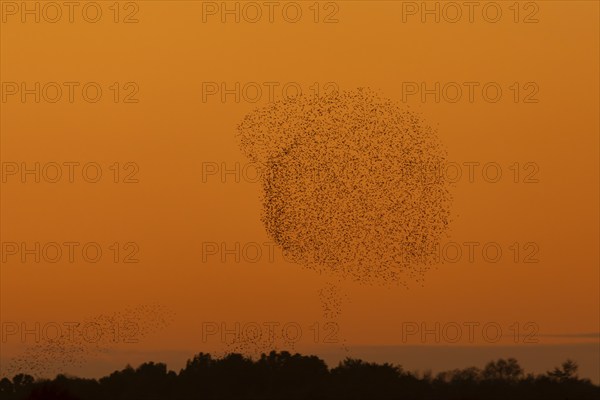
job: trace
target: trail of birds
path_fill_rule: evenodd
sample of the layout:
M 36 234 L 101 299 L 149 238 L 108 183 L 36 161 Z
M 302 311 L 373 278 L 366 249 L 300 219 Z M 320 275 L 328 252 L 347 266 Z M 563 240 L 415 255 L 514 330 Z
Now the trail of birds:
M 50 333 L 40 328 L 41 334 L 37 342 L 29 335 L 27 340 L 33 340 L 36 344 L 27 344 L 23 352 L 18 356 L 12 358 L 0 372 L 1 376 L 12 376 L 18 373 L 26 373 L 38 378 L 44 378 L 50 376 L 85 365 L 88 360 L 100 354 L 108 352 L 120 344 L 133 344 L 141 341 L 148 336 L 165 328 L 174 321 L 174 313 L 164 306 L 153 304 L 140 305 L 110 314 L 102 314 L 74 322 L 55 324 L 61 327 L 59 331 L 55 329 Z
M 318 290 L 318 294 L 322 309 L 324 320 L 337 321 L 341 315 L 343 302 L 346 297 L 338 283 L 330 282 L 326 282 L 322 288 Z
M 347 295 L 342 289 L 342 283 L 338 281 L 327 281 L 321 289 L 318 290 L 318 295 L 322 309 L 322 315 L 324 320 L 334 323 L 335 325 L 339 327 L 344 302 L 348 300 Z M 338 341 L 342 350 L 349 354 L 350 349 L 344 336 L 340 333 L 338 333 Z
M 241 150 L 258 168 L 262 181 L 262 221 L 269 236 L 296 262 L 315 271 L 366 284 L 405 284 L 409 280 L 422 282 L 425 272 L 436 262 L 435 247 L 449 227 L 452 199 L 449 182 L 441 172 L 446 162 L 446 153 L 435 131 L 417 114 L 367 88 L 319 96 L 304 96 L 273 102 L 246 115 L 238 126 L 237 136 Z M 330 303 L 328 313 L 336 306 Z M 322 295 L 325 299 L 337 297 Z

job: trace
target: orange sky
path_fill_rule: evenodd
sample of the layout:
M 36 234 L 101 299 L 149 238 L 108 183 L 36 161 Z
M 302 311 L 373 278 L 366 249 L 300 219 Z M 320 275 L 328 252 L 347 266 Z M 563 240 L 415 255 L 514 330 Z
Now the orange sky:
M 458 23 L 429 19 L 403 14 L 402 1 L 320 3 L 317 24 L 311 2 L 298 2 L 302 11 L 299 23 L 288 23 L 278 7 L 269 24 L 265 7 L 261 21 L 236 23 L 232 15 L 222 24 L 219 13 L 203 16 L 203 2 L 122 1 L 117 24 L 111 2 L 98 2 L 103 12 L 98 23 L 87 22 L 77 7 L 69 24 L 67 8 L 57 23 L 44 22 L 56 11 L 40 7 L 40 23 L 31 16 L 23 23 L 19 2 L 2 1 L 1 50 L 1 155 L 3 171 L 0 232 L 3 245 L 0 305 L 2 322 L 80 321 L 143 304 L 158 304 L 174 312 L 173 321 L 134 345 L 120 343 L 115 369 L 128 361 L 128 352 L 188 355 L 223 348 L 218 339 L 202 342 L 202 327 L 209 321 L 298 323 L 304 330 L 298 349 L 331 348 L 384 345 L 436 344 L 431 337 L 402 339 L 407 324 L 496 323 L 506 336 L 498 343 L 513 344 L 515 324 L 534 323 L 539 344 L 597 343 L 599 326 L 598 178 L 599 88 L 598 2 L 521 2 L 517 24 L 511 2 L 498 2 L 503 13 L 498 23 L 489 23 L 477 8 L 470 24 L 467 9 Z M 383 288 L 342 282 L 343 304 L 337 344 L 313 343 L 311 325 L 324 322 L 318 293 L 328 279 L 281 259 L 277 249 L 275 263 L 267 259 L 268 246 L 262 245 L 263 257 L 256 263 L 211 255 L 202 260 L 205 243 L 241 244 L 270 242 L 260 221 L 260 184 L 228 175 L 225 182 L 216 175 L 202 176 L 203 167 L 213 163 L 230 168 L 247 163 L 235 142 L 236 126 L 246 113 L 269 100 L 267 82 L 275 82 L 274 96 L 281 99 L 283 86 L 294 81 L 307 93 L 332 81 L 344 90 L 367 85 L 400 102 L 413 82 L 432 88 L 454 82 L 465 90 L 459 102 L 409 95 L 406 102 L 435 127 L 448 150 L 448 159 L 462 166 L 463 177 L 454 186 L 453 222 L 448 243 L 479 242 L 473 263 L 465 254 L 459 262 L 441 264 L 427 274 L 423 285 L 408 282 L 408 287 Z M 30 246 L 79 241 L 71 264 L 66 251 L 57 264 L 9 253 L 11 242 Z M 264 90 L 256 103 L 229 95 L 221 102 L 220 93 L 202 98 L 206 82 L 226 83 L 228 88 L 255 82 Z M 34 167 L 37 161 L 46 173 L 38 184 L 30 174 L 25 182 L 9 168 Z M 98 243 L 104 254 L 97 264 L 84 261 L 80 249 L 88 242 Z M 85 182 L 80 169 L 85 163 L 99 163 L 103 174 L 98 183 Z M 25 344 L 14 335 L 1 343 L 4 360 L 22 351 Z M 484 261 L 480 248 L 493 241 L 504 253 L 498 264 Z M 102 98 L 94 104 L 83 99 L 82 86 L 95 81 L 102 89 Z M 487 163 L 501 166 L 502 178 L 496 183 L 485 182 L 481 167 Z M 490 82 L 502 88 L 502 98 L 494 103 L 485 99 L 480 88 Z M 32 93 L 22 98 L 22 82 L 31 90 L 40 81 L 39 104 Z M 474 344 L 466 341 L 466 327 L 460 344 L 489 345 L 477 330 Z M 62 165 L 62 180 L 51 184 L 55 163 Z M 74 182 L 69 184 L 67 162 L 76 162 Z M 480 162 L 470 183 L 466 163 Z M 90 359 L 91 372 L 105 372 L 100 361 Z M 136 247 L 138 263 L 121 262 Z M 465 82 L 477 82 L 472 103 Z M 536 264 L 522 262 L 534 248 Z M 137 102 L 123 102 L 135 88 Z M 71 103 L 67 82 L 76 82 Z M 118 264 L 113 262 L 115 242 L 119 243 Z M 62 88 L 62 97 L 53 104 L 56 87 Z M 515 241 L 520 249 L 517 263 L 513 262 Z M 338 23 L 321 21 L 332 12 Z M 531 13 L 538 23 L 522 23 Z M 138 183 L 122 183 L 129 173 Z M 137 23 L 122 23 L 130 13 Z M 119 85 L 118 102 L 114 103 L 115 83 Z M 524 183 L 530 172 L 537 183 Z M 114 184 L 115 162 L 120 173 Z M 94 96 L 93 84 L 85 94 Z

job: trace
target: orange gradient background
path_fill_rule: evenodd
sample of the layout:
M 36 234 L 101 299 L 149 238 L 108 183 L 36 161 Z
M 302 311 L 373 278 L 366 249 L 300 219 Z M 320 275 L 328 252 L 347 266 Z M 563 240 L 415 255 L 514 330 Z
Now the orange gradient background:
M 23 183 L 9 176 L 1 189 L 1 242 L 16 242 L 136 242 L 139 246 L 139 264 L 113 263 L 108 255 L 100 263 L 23 263 L 14 255 L 1 264 L 1 321 L 72 321 L 141 304 L 158 303 L 175 312 L 173 323 L 136 344 L 118 344 L 104 360 L 91 358 L 84 369 L 67 371 L 96 377 L 131 362 L 167 360 L 173 369 L 199 351 L 218 351 L 222 343 L 201 341 L 202 322 L 297 321 L 303 328 L 323 320 L 318 293 L 328 279 L 287 261 L 222 262 L 215 255 L 202 262 L 203 242 L 270 242 L 261 223 L 260 184 L 212 176 L 202 182 L 202 163 L 246 163 L 235 141 L 236 125 L 246 113 L 266 102 L 222 101 L 215 95 L 202 102 L 202 83 L 297 82 L 306 90 L 315 83 L 336 82 L 342 90 L 368 86 L 402 102 L 402 82 L 498 82 L 504 90 L 502 100 L 489 104 L 478 95 L 474 102 L 421 101 L 413 95 L 407 103 L 437 129 L 452 162 L 496 162 L 502 166 L 503 178 L 497 183 L 486 183 L 479 174 L 471 184 L 464 176 L 454 187 L 453 221 L 448 242 L 499 242 L 506 253 L 501 262 L 443 263 L 427 273 L 424 284 L 385 288 L 342 282 L 344 296 L 339 335 L 348 351 L 339 344 L 315 344 L 306 332 L 295 350 L 320 354 L 371 355 L 377 346 L 451 345 L 447 343 L 401 342 L 403 322 L 497 322 L 509 336 L 494 344 L 477 340 L 472 346 L 513 346 L 502 357 L 517 355 L 520 347 L 538 349 L 577 344 L 578 353 L 565 354 L 580 362 L 582 375 L 597 380 L 599 316 L 599 81 L 599 5 L 593 1 L 539 1 L 538 23 L 514 23 L 506 2 L 500 2 L 505 13 L 499 23 L 488 23 L 476 12 L 474 23 L 422 22 L 417 15 L 402 23 L 402 1 L 338 1 L 337 23 L 314 23 L 308 9 L 312 2 L 300 2 L 305 15 L 298 23 L 288 23 L 276 12 L 274 23 L 222 22 L 215 15 L 202 23 L 202 1 L 139 1 L 138 24 L 114 23 L 107 7 L 113 2 L 100 2 L 106 15 L 95 25 L 76 17 L 75 23 L 21 23 L 18 16 L 8 16 L 1 26 L 1 82 L 99 82 L 104 90 L 102 100 L 94 105 L 81 100 L 37 103 L 9 96 L 1 105 L 1 162 L 99 162 L 106 176 L 98 183 Z M 139 164 L 138 184 L 115 184 L 107 167 L 115 162 Z M 539 344 L 513 343 L 507 327 L 532 321 L 539 326 Z M 539 263 L 513 263 L 507 247 L 514 243 L 537 242 Z M 113 103 L 108 85 L 136 81 L 138 104 Z M 537 103 L 514 102 L 509 87 L 513 82 L 538 84 Z M 514 183 L 510 165 L 536 162 L 538 183 Z M 2 344 L 2 362 L 22 351 L 24 344 L 14 340 Z M 428 365 L 435 370 L 441 363 L 433 359 L 385 359 L 410 366 Z M 523 364 L 526 369 L 548 369 L 564 360 L 560 358 Z M 448 364 L 459 368 L 463 362 L 457 357 Z

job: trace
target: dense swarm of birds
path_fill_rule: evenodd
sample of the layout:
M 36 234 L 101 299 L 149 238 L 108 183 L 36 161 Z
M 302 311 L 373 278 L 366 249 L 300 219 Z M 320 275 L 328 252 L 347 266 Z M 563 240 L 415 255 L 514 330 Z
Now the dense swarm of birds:
M 241 150 L 258 168 L 262 181 L 262 221 L 268 234 L 295 262 L 319 272 L 369 284 L 405 284 L 410 280 L 421 282 L 424 274 L 436 261 L 435 247 L 449 227 L 452 199 L 449 182 L 441 172 L 446 160 L 446 152 L 433 128 L 427 125 L 420 115 L 366 87 L 355 90 L 318 96 L 302 96 L 270 103 L 247 114 L 239 124 L 237 136 Z

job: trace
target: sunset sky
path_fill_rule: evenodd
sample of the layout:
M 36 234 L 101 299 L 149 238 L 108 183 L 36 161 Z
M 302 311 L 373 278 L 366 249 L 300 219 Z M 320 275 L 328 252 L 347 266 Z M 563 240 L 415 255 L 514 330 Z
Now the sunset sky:
M 275 323 L 276 348 L 290 348 L 280 335 L 285 324 L 303 330 L 293 350 L 321 355 L 333 361 L 348 355 L 403 364 L 410 369 L 441 369 L 480 364 L 493 358 L 516 356 L 527 370 L 544 371 L 571 357 L 580 363 L 582 375 L 598 381 L 600 372 L 599 177 L 599 4 L 588 1 L 496 2 L 500 17 L 482 1 L 473 11 L 471 23 L 466 6 L 454 23 L 456 9 L 429 1 L 430 9 L 439 8 L 439 22 L 421 10 L 421 2 L 362 1 L 276 3 L 270 23 L 268 6 L 239 4 L 239 23 L 234 14 L 223 14 L 221 2 L 179 1 L 119 2 L 118 15 L 112 2 L 96 2 L 101 14 L 93 24 L 96 9 L 79 2 L 69 23 L 69 10 L 44 8 L 43 3 L 26 2 L 39 16 L 23 14 L 21 2 L 1 1 L 0 57 L 1 104 L 1 299 L 2 344 L 0 376 L 13 358 L 23 356 L 35 342 L 35 335 L 20 336 L 23 325 L 95 321 L 103 315 L 135 315 L 138 307 L 155 306 L 132 344 L 119 339 L 104 351 L 87 350 L 83 365 L 64 363 L 67 372 L 94 377 L 144 360 L 165 361 L 174 369 L 198 351 L 217 352 L 235 348 L 222 341 L 222 326 L 256 324 Z M 427 272 L 422 282 L 407 281 L 405 285 L 365 285 L 324 276 L 286 260 L 261 223 L 260 185 L 236 141 L 237 126 L 248 112 L 293 93 L 298 86 L 304 94 L 369 87 L 420 114 L 436 130 L 453 166 L 447 172 L 455 178 L 451 227 L 441 244 L 447 249 L 446 260 Z M 324 317 L 319 290 L 336 286 L 341 314 L 333 319 Z M 433 331 L 438 323 L 440 338 L 422 332 L 423 326 Z M 103 251 L 99 262 L 91 262 L 98 247 Z M 497 262 L 490 261 L 499 247 L 503 254 Z M 453 341 L 456 326 L 461 327 L 459 340 Z M 498 326 L 503 336 L 492 341 Z M 463 252 L 454 263 L 456 247 Z

